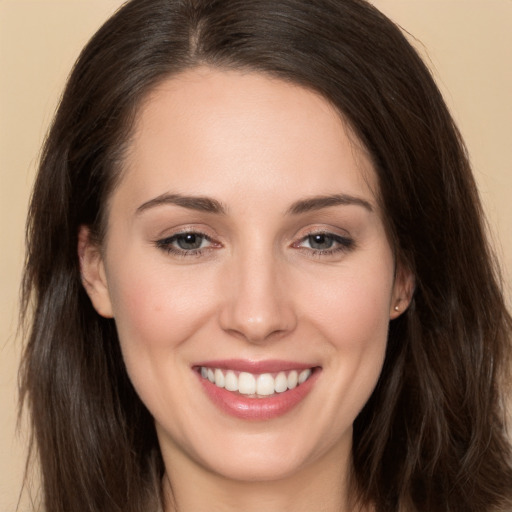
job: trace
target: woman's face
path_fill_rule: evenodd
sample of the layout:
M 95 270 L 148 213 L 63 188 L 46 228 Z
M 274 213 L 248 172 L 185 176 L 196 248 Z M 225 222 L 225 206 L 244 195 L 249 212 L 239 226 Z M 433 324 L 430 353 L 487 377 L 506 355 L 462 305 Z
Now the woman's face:
M 375 195 L 377 180 L 369 158 L 327 101 L 309 90 L 258 74 L 200 68 L 186 72 L 159 85 L 141 107 L 120 183 L 111 196 L 106 241 L 100 253 L 87 239 L 87 229 L 82 229 L 80 251 L 84 283 L 99 314 L 115 318 L 127 371 L 141 399 L 154 417 L 164 458 L 233 478 L 252 480 L 277 479 L 330 460 L 349 460 L 353 422 L 374 388 L 382 368 L 390 318 L 398 315 L 393 306 L 406 307 L 408 282 L 395 274 L 394 260 Z

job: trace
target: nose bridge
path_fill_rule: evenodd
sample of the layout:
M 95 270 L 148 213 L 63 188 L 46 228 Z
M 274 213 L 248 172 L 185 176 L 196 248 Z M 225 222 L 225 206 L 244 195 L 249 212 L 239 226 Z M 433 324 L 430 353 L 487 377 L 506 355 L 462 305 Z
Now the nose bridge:
M 275 254 L 271 247 L 265 247 L 262 243 L 257 246 L 253 244 L 248 249 L 237 251 L 229 268 L 227 290 L 227 299 L 221 313 L 221 323 L 224 330 L 240 336 L 251 342 L 262 342 L 273 335 L 286 333 L 294 328 L 296 322 L 295 313 L 286 287 L 283 262 Z

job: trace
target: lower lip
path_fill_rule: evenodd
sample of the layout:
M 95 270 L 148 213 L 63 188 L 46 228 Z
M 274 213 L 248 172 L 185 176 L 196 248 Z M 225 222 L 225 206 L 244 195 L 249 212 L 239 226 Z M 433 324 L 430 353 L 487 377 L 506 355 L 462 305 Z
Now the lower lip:
M 223 388 L 219 388 L 208 380 L 197 374 L 201 384 L 207 395 L 212 401 L 216 405 L 223 411 L 238 418 L 246 420 L 266 420 L 276 418 L 285 414 L 300 403 L 307 395 L 314 385 L 319 376 L 320 372 L 320 368 L 315 368 L 311 376 L 304 382 L 295 388 L 282 393 L 278 393 L 266 398 L 250 398 L 235 392 L 228 391 Z

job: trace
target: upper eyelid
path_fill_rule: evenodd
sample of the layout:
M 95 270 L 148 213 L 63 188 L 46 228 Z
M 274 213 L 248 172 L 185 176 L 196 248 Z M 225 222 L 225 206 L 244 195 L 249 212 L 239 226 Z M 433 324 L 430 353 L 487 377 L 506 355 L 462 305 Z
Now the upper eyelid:
M 185 226 L 176 229 L 170 230 L 166 230 L 161 234 L 155 237 L 155 241 L 167 240 L 181 235 L 192 234 L 199 235 L 212 240 L 218 237 L 209 233 L 207 229 L 192 227 L 194 226 Z M 167 235 L 166 231 L 169 232 Z
M 331 226 L 324 226 L 318 225 L 313 227 L 303 228 L 297 231 L 293 237 L 295 239 L 302 239 L 315 234 L 321 234 L 344 238 L 353 238 L 348 230 L 342 228 Z

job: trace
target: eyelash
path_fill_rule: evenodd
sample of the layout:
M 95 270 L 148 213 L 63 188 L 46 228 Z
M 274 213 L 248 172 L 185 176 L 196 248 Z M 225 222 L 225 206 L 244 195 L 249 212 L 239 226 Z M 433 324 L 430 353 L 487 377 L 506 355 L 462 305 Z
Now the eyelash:
M 355 241 L 351 238 L 339 235 L 326 231 L 315 231 L 310 233 L 309 233 L 303 237 L 297 242 L 293 244 L 294 247 L 301 250 L 305 250 L 315 257 L 331 256 L 336 254 L 348 252 L 355 248 Z M 302 247 L 301 244 L 308 240 L 311 242 L 312 237 L 316 236 L 320 236 L 325 237 L 331 240 L 334 246 L 334 247 L 326 249 L 317 249 Z
M 203 255 L 205 251 L 212 250 L 217 244 L 207 235 L 201 232 L 192 230 L 180 232 L 169 237 L 156 241 L 155 244 L 158 248 L 165 251 L 169 254 L 179 257 L 191 257 Z M 205 248 L 192 249 L 188 250 L 176 247 L 173 244 L 182 237 L 190 236 L 191 235 L 198 237 L 202 239 L 202 241 L 206 241 L 213 244 Z
M 183 258 L 203 256 L 206 251 L 210 251 L 220 246 L 220 244 L 216 243 L 213 239 L 204 233 L 198 231 L 190 230 L 177 233 L 171 236 L 155 241 L 156 247 L 174 256 Z M 328 256 L 351 251 L 355 248 L 355 241 L 348 237 L 338 235 L 325 231 L 317 231 L 309 233 L 301 238 L 298 242 L 293 243 L 292 247 L 306 252 L 315 257 L 319 257 Z M 211 243 L 208 247 L 187 250 L 173 246 L 181 237 L 192 236 L 201 238 L 201 246 L 204 241 Z M 322 236 L 331 240 L 334 246 L 327 249 L 314 249 L 310 247 L 303 247 L 302 244 L 309 240 L 310 244 L 314 236 Z

